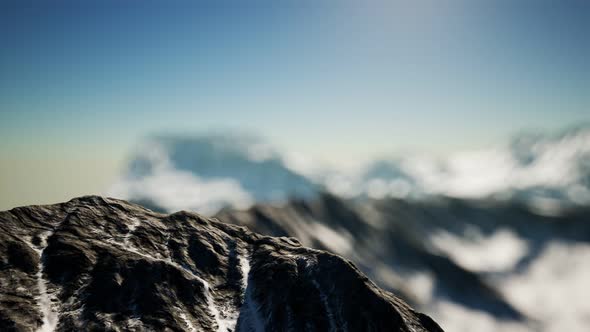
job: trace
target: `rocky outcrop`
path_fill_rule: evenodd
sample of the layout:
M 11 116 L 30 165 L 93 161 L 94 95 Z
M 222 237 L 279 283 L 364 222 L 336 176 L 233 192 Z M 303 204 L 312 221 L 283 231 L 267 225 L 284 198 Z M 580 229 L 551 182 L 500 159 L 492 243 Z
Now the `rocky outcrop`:
M 75 199 L 63 204 L 23 207 L 0 213 L 0 331 L 128 331 L 376 331 L 442 331 L 440 327 L 426 315 L 417 312 L 392 294 L 379 288 L 366 277 L 349 261 L 324 251 L 305 248 L 294 238 L 264 236 L 250 232 L 247 228 L 228 224 L 183 211 L 166 216 L 123 201 L 92 196 Z

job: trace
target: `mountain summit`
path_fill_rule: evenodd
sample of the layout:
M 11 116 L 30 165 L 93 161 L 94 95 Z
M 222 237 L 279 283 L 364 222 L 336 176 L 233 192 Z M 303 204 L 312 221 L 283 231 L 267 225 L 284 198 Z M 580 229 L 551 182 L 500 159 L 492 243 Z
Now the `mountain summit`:
M 0 213 L 0 330 L 9 331 L 324 331 L 443 331 L 431 318 L 415 311 L 394 295 L 379 288 L 347 260 L 327 252 L 303 247 L 293 238 L 263 236 L 250 232 L 247 228 L 228 224 L 193 213 L 181 212 L 168 215 L 156 213 L 125 201 L 89 196 L 54 205 L 21 207 Z

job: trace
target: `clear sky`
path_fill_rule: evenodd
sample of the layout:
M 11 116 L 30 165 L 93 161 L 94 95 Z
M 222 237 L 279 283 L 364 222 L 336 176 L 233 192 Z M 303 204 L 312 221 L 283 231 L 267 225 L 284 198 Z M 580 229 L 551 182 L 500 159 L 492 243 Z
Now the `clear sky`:
M 53 202 L 84 193 L 101 192 L 119 171 L 127 152 L 143 135 L 164 130 L 190 132 L 220 128 L 245 128 L 270 138 L 275 145 L 337 163 L 412 150 L 422 150 L 437 153 L 492 144 L 525 127 L 554 130 L 590 120 L 590 1 L 425 1 L 217 1 L 213 2 L 167 1 L 75 1 L 67 2 L 1 1 L 0 7 L 0 209 L 35 202 Z

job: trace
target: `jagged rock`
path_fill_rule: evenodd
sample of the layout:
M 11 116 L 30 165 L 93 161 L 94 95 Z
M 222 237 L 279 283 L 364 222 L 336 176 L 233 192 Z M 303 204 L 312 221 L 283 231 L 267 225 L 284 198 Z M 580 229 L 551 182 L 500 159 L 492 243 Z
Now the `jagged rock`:
M 350 262 L 328 252 L 306 248 L 293 238 L 264 236 L 250 232 L 247 228 L 227 224 L 192 213 L 182 212 L 165 215 L 123 201 L 90 196 L 55 205 L 22 207 L 0 213 L 0 331 L 128 331 L 439 331 L 443 330 L 426 315 L 416 312 L 392 294 L 377 287 Z

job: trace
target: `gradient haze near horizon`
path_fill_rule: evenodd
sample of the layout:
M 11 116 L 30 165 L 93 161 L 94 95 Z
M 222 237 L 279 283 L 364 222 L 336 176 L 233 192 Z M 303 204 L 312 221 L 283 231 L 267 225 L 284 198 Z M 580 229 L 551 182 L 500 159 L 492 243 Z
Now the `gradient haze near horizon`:
M 102 193 L 119 173 L 129 149 L 146 134 L 163 131 L 192 133 L 221 128 L 250 131 L 265 136 L 278 148 L 297 151 L 336 165 L 409 151 L 422 151 L 441 154 L 458 149 L 475 148 L 500 142 L 521 129 L 557 130 L 590 120 L 590 42 L 590 1 L 382 1 L 274 1 L 194 3 L 179 1 L 81 2 L 0 3 L 0 210 L 26 204 L 58 202 L 81 194 Z

